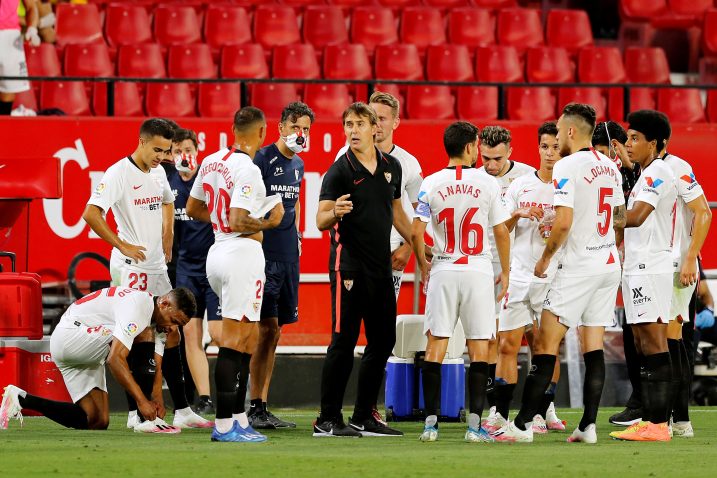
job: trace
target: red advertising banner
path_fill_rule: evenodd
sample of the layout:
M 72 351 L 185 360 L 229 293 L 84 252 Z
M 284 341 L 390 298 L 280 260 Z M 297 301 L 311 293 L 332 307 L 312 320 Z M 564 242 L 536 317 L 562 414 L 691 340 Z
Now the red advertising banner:
M 0 155 L 0 164 L 23 162 L 27 176 L 35 174 L 31 158 L 56 157 L 61 161 L 63 198 L 34 200 L 11 231 L 0 231 L 0 250 L 19 251 L 19 269 L 40 273 L 44 281 L 65 280 L 70 260 L 80 252 L 93 251 L 108 256 L 110 247 L 93 234 L 81 218 L 86 202 L 105 171 L 110 165 L 133 152 L 137 146 L 140 118 L 105 118 L 42 117 L 38 118 L 0 118 L 0 129 L 4 140 Z M 299 324 L 286 329 L 282 343 L 327 343 L 330 325 L 329 286 L 320 282 L 328 270 L 328 237 L 316 228 L 315 219 L 322 176 L 333 161 L 337 150 L 344 145 L 344 135 L 340 122 L 316 122 L 312 127 L 308 151 L 302 154 L 306 172 L 301 192 L 303 245 L 303 253 L 301 262 L 302 286 Z M 713 153 L 717 148 L 717 124 L 674 125 L 670 151 L 690 162 L 709 199 L 717 196 L 717 189 L 711 184 Z M 443 167 L 447 159 L 442 146 L 442 132 L 449 122 L 402 121 L 395 135 L 395 141 L 417 157 L 426 175 Z M 231 120 L 221 121 L 210 119 L 192 118 L 179 120 L 181 126 L 197 131 L 199 143 L 200 158 L 232 143 Z M 537 124 L 501 122 L 513 132 L 512 159 L 538 166 Z M 412 313 L 412 285 L 406 284 L 399 304 L 399 313 Z M 705 267 L 717 268 L 717 255 L 709 239 L 704 250 Z M 266 145 L 278 138 L 277 123 L 270 121 Z

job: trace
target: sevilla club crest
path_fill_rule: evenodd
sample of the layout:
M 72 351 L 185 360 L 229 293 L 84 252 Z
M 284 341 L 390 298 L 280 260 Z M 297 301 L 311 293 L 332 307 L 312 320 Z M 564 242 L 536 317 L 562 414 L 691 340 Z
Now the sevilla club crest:
M 387 181 L 388 182 L 390 183 L 391 182 L 392 174 L 389 172 L 384 172 L 385 177 Z
M 344 280 L 343 283 L 347 291 L 349 291 L 352 289 L 354 280 Z

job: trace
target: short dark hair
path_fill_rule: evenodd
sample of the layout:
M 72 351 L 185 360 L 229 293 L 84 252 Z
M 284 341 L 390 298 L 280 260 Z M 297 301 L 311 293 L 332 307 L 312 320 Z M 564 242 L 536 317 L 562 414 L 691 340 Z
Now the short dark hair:
M 375 112 L 368 104 L 361 102 L 355 102 L 348 106 L 342 115 L 342 124 L 345 122 L 346 118 L 349 114 L 354 114 L 360 117 L 367 117 L 372 125 L 376 125 L 378 121 L 377 116 Z
M 191 290 L 185 287 L 179 287 L 171 291 L 170 294 L 173 298 L 177 309 L 185 314 L 187 318 L 191 318 L 195 317 L 197 310 L 197 306 L 195 297 Z
M 614 121 L 606 121 L 596 125 L 592 138 L 592 142 L 593 146 L 603 146 L 610 147 L 610 140 L 614 139 L 624 145 L 627 140 L 627 135 L 625 129 L 618 123 Z
M 538 143 L 539 145 L 543 134 L 545 134 L 553 136 L 557 136 L 558 130 L 555 122 L 545 122 L 539 127 L 538 132 Z
M 509 146 L 512 140 L 511 133 L 509 130 L 501 126 L 486 126 L 480 133 L 481 144 L 485 145 L 489 147 L 494 147 L 504 143 Z
M 307 116 L 309 117 L 311 123 L 313 123 L 315 119 L 314 113 L 308 105 L 302 102 L 292 102 L 285 107 L 282 112 L 280 122 L 283 123 L 287 121 L 296 122 L 300 117 Z
M 234 116 L 233 124 L 236 131 L 241 132 L 245 132 L 252 126 L 259 122 L 265 122 L 265 115 L 261 109 L 251 106 L 245 106 L 237 111 Z
M 595 128 L 596 120 L 596 113 L 594 108 L 590 104 L 574 103 L 569 103 L 563 108 L 562 115 L 567 116 L 571 116 L 581 118 L 590 127 L 589 135 L 591 138 Z
M 189 129 L 179 128 L 175 132 L 172 142 L 175 143 L 181 143 L 186 140 L 191 140 L 196 148 L 198 147 L 198 143 L 197 136 L 195 132 Z
M 167 122 L 172 128 L 175 131 L 181 128 L 179 124 L 173 120 L 168 118 L 160 118 Z
M 627 120 L 629 124 L 628 129 L 632 129 L 643 134 L 648 142 L 656 139 L 658 151 L 663 149 L 671 135 L 671 128 L 668 117 L 664 113 L 653 110 L 639 110 L 629 114 Z
M 144 121 L 141 126 L 139 132 L 141 137 L 148 138 L 159 136 L 169 140 L 173 139 L 175 129 L 172 126 L 166 119 L 158 118 L 151 118 Z
M 450 158 L 456 158 L 462 156 L 464 150 L 467 144 L 474 143 L 477 139 L 480 132 L 478 127 L 467 121 L 457 121 L 448 126 L 444 132 L 443 141 L 445 150 Z

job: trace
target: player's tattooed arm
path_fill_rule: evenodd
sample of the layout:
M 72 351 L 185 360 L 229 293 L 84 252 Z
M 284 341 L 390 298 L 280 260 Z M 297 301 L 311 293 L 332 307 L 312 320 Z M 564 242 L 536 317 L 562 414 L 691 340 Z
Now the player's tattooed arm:
M 635 201 L 633 208 L 626 212 L 626 221 L 625 226 L 626 228 L 635 227 L 640 227 L 654 210 L 654 206 L 644 201 Z
M 248 235 L 254 234 L 265 230 L 277 227 L 280 223 L 284 214 L 284 210 L 282 202 L 278 202 L 270 212 L 268 219 L 261 218 L 259 219 L 252 218 L 248 210 L 240 208 L 230 208 L 229 219 L 229 227 L 234 232 L 239 232 Z
M 193 219 L 198 221 L 210 223 L 211 219 L 206 203 L 203 201 L 195 198 L 189 195 L 186 206 L 186 211 L 187 215 Z
M 624 204 L 613 208 L 613 228 L 615 232 L 616 244 L 618 246 L 623 242 L 624 234 L 624 229 L 626 222 L 626 208 Z
M 103 216 L 103 210 L 96 205 L 88 204 L 83 214 L 82 218 L 99 237 L 121 252 L 123 255 L 132 259 L 136 262 L 144 261 L 146 258 L 143 252 L 147 249 L 142 246 L 134 245 L 120 239 L 114 231 L 109 226 Z

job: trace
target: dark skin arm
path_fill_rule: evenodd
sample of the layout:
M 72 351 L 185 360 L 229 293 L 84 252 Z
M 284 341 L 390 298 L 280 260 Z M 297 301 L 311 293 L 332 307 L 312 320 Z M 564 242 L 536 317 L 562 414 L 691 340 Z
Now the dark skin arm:
M 640 227 L 654 210 L 653 206 L 645 202 L 641 201 L 636 201 L 631 209 L 626 212 L 626 221 L 625 226 L 626 228 L 635 227 Z
M 230 208 L 229 221 L 229 227 L 234 232 L 241 232 L 248 235 L 277 227 L 280 223 L 284 214 L 283 204 L 280 201 L 271 211 L 268 219 L 261 218 L 259 219 L 252 218 L 248 210 L 237 208 Z
M 211 219 L 206 203 L 191 196 L 188 199 L 186 206 L 186 212 L 188 216 L 195 220 L 203 222 L 210 223 Z
M 107 360 L 107 365 L 115 379 L 135 400 L 139 411 L 145 419 L 150 420 L 156 419 L 158 412 L 158 405 L 154 402 L 147 400 L 133 377 L 127 362 L 127 357 L 129 350 L 120 340 L 113 340 Z
M 618 246 L 623 242 L 624 234 L 624 229 L 626 222 L 626 209 L 624 205 L 614 207 L 613 212 L 613 227 L 615 232 L 616 244 Z

